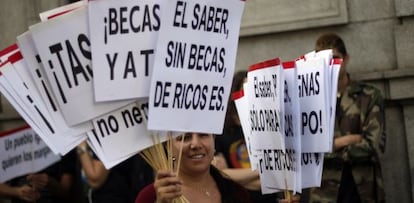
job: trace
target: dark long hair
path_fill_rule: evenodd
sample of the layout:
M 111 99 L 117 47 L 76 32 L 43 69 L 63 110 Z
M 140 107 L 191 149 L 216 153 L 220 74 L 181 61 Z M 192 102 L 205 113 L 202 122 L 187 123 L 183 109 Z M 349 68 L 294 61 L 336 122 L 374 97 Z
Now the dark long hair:
M 235 126 L 239 125 L 238 122 L 238 116 L 236 106 L 230 94 L 230 96 L 228 102 L 227 112 L 226 113 L 224 127 L 224 134 L 234 127 Z M 247 71 L 243 70 L 236 72 L 233 77 L 231 90 L 231 94 L 238 91 L 243 88 L 244 81 L 247 77 Z
M 222 200 L 222 203 L 252 203 L 250 196 L 248 192 L 244 187 L 232 180 L 227 176 L 218 170 L 218 169 L 211 165 L 210 168 L 210 173 L 216 182 L 218 188 L 220 192 Z

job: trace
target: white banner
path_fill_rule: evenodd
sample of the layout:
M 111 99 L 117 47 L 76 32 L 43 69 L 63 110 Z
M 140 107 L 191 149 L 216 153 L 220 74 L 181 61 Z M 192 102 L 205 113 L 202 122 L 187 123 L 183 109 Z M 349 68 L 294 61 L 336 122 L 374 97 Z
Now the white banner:
M 53 154 L 49 148 L 42 140 L 28 125 L 24 127 L 1 133 L 0 136 L 0 160 L 1 164 L 0 177 L 0 182 L 4 182 L 16 177 L 27 174 L 39 171 L 60 160 L 60 156 Z
M 106 158 L 110 161 L 118 160 L 130 155 L 138 152 L 154 144 L 150 131 L 147 130 L 147 123 L 146 112 L 148 109 L 148 105 L 147 101 L 142 103 L 133 103 L 93 120 L 94 127 L 96 134 L 96 138 L 100 145 Z
M 248 101 L 248 106 L 251 136 L 252 136 L 252 149 L 279 149 L 284 151 L 285 147 L 283 131 L 284 127 L 284 121 L 283 117 L 284 113 L 284 108 L 283 101 L 284 97 L 283 93 L 284 85 L 283 70 L 279 58 L 269 60 L 252 65 L 249 68 L 247 80 L 246 94 Z
M 329 124 L 330 112 L 329 114 L 330 107 L 330 103 L 328 99 L 329 95 L 329 90 L 327 86 L 329 85 L 328 76 L 328 66 L 322 58 L 312 58 L 314 59 L 300 60 L 296 62 L 298 70 L 298 85 L 300 102 L 301 116 L 301 127 L 302 143 L 307 143 L 302 146 L 302 152 L 327 152 L 331 150 L 329 136 L 330 128 Z
M 150 89 L 149 107 L 149 119 L 148 128 L 152 130 L 179 131 L 187 131 L 221 134 L 234 70 L 242 12 L 244 7 L 244 1 L 236 0 L 228 0 L 224 1 L 216 0 L 197 1 L 193 0 L 170 0 L 163 9 L 161 20 L 161 27 L 157 44 L 154 66 Z
M 47 77 L 57 101 L 58 105 L 61 110 L 67 124 L 71 126 L 90 120 L 120 107 L 125 106 L 129 102 L 112 102 L 98 103 L 94 101 L 93 90 L 93 74 L 91 64 L 91 57 L 90 44 L 88 32 L 87 11 L 84 6 L 66 14 L 35 25 L 30 27 L 30 31 L 44 67 Z
M 122 1 L 116 0 L 106 0 L 104 1 L 91 1 L 88 6 L 89 14 L 89 29 L 91 38 L 92 64 L 94 74 L 94 88 L 96 101 L 109 101 L 136 98 L 148 97 L 150 81 L 154 60 L 156 41 L 161 24 L 161 11 L 165 4 L 165 0 L 126 0 Z
M 37 52 L 36 48 L 31 37 L 30 31 L 25 33 L 17 37 L 18 42 L 20 50 L 22 54 L 27 65 L 27 70 L 31 77 L 29 78 L 34 81 L 30 83 L 33 89 L 37 90 L 40 98 L 51 117 L 51 121 L 55 126 L 56 130 L 60 132 L 57 133 L 62 136 L 85 136 L 84 139 L 86 139 L 86 133 L 93 128 L 92 123 L 88 122 L 73 126 L 68 126 L 63 117 L 62 113 L 58 107 L 58 105 L 55 96 L 52 91 L 50 84 L 48 80 L 40 57 Z

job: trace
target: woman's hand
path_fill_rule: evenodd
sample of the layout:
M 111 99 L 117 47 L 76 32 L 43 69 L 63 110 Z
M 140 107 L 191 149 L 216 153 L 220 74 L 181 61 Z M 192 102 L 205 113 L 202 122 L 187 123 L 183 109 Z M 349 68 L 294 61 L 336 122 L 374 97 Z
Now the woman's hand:
M 182 181 L 174 174 L 166 170 L 160 170 L 157 172 L 156 179 L 154 185 L 156 193 L 157 200 L 155 201 L 158 203 L 168 203 L 172 202 L 172 200 L 181 196 L 182 194 L 181 185 L 182 187 Z
M 34 202 L 40 198 L 40 194 L 36 190 L 29 186 L 25 185 L 17 188 L 16 187 L 17 193 L 17 197 L 21 199 L 30 202 Z
M 34 188 L 39 189 L 44 189 L 49 183 L 49 177 L 46 173 L 42 173 L 40 174 L 32 174 L 27 176 L 27 180 L 29 181 Z

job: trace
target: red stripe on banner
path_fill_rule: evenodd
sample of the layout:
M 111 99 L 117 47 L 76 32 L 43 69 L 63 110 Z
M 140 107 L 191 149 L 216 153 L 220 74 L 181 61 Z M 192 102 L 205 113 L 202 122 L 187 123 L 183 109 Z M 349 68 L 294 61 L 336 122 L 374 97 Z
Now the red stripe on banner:
M 235 100 L 242 98 L 244 95 L 244 91 L 242 90 L 241 90 L 234 92 L 232 95 L 232 99 Z
M 18 49 L 18 45 L 16 44 L 14 44 L 0 51 L 0 56 L 2 56 L 17 49 Z
M 22 59 L 23 59 L 23 57 L 20 51 L 17 52 L 13 54 L 14 55 L 9 56 L 8 60 L 10 63 L 14 63 Z
M 301 60 L 305 60 L 305 56 L 303 55 L 301 56 L 300 57 L 296 59 L 296 61 Z
M 7 60 L 1 63 L 0 64 L 0 68 L 5 65 L 8 61 Z
M 282 65 L 284 69 L 288 69 L 296 67 L 295 66 L 295 61 L 289 61 L 285 62 L 282 62 Z
M 63 11 L 59 13 L 53 14 L 55 15 L 48 16 L 47 19 L 51 19 L 64 14 L 69 12 L 75 9 L 68 9 L 70 10 Z
M 260 69 L 269 67 L 273 66 L 280 65 L 280 59 L 278 58 L 274 58 L 276 59 L 271 59 L 266 61 L 260 62 L 256 64 L 251 65 L 248 70 L 249 72 Z
M 0 133 L 0 137 L 4 137 L 17 132 L 20 131 L 31 128 L 29 125 L 26 125 L 13 129 L 6 131 L 4 131 Z
M 331 62 L 331 66 L 333 64 L 337 65 L 342 63 L 343 59 L 339 58 L 333 58 Z

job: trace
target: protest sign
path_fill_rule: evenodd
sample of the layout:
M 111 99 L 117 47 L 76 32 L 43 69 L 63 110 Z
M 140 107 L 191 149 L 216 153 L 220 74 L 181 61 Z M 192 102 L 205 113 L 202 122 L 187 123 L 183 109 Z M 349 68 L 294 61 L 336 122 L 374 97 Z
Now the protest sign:
M 287 179 L 286 171 L 294 171 L 294 169 L 292 153 L 286 153 L 285 148 L 284 121 L 284 79 L 283 70 L 281 66 L 279 57 L 252 65 L 249 68 L 246 87 L 248 104 L 249 122 L 253 150 L 261 151 L 258 162 L 262 189 L 262 193 L 266 194 L 275 192 L 276 190 L 286 188 Z
M 98 135 L 96 133 L 95 129 L 93 129 L 87 133 L 87 137 L 88 136 L 87 142 L 89 146 L 98 158 L 102 163 L 107 170 L 108 170 L 127 159 L 132 155 L 125 156 L 121 158 L 113 160 L 109 160 L 106 156 L 106 154 L 105 154 L 101 144 L 98 139 Z
M 19 49 L 17 45 L 18 44 L 14 44 L 0 51 L 0 64 L 5 63 L 10 55 L 11 55 L 18 51 Z
M 296 64 L 294 61 L 282 62 L 284 74 L 284 114 L 285 126 L 284 130 L 286 153 L 292 160 L 293 170 L 286 170 L 285 174 L 286 178 L 286 188 L 295 192 L 301 192 L 302 186 L 302 175 L 300 159 L 301 157 L 301 144 L 302 146 L 300 131 L 300 106 L 298 89 L 297 80 L 297 71 Z
M 8 76 L 5 74 L 5 78 L 14 76 L 8 80 L 12 86 L 22 87 L 20 89 L 16 89 L 16 91 L 21 98 L 25 101 L 27 109 L 32 109 L 33 117 L 34 122 L 44 124 L 44 126 L 48 128 L 42 128 L 48 137 L 48 141 L 49 140 L 57 147 L 60 154 L 64 155 L 86 138 L 86 134 L 77 134 L 70 136 L 63 136 L 63 131 L 55 125 L 55 121 L 51 117 L 49 112 L 46 108 L 45 104 L 42 99 L 38 90 L 36 87 L 30 74 L 27 65 L 20 52 L 18 52 L 10 57 L 9 56 L 9 61 L 12 62 L 14 72 L 10 73 L 17 73 Z
M 251 143 L 251 137 L 249 125 L 249 118 L 248 103 L 247 98 L 244 94 L 244 89 L 239 91 L 232 94 L 232 99 L 234 100 L 238 115 L 240 123 L 241 123 L 243 133 L 245 142 L 249 157 L 250 164 L 252 170 L 256 170 L 258 167 L 258 158 L 257 153 L 256 153 L 252 150 Z
M 328 68 L 323 58 L 313 58 L 315 59 L 299 60 L 295 62 L 298 69 L 298 85 L 300 102 L 301 116 L 301 129 L 302 143 L 307 143 L 302 146 L 302 152 L 326 152 L 331 151 L 329 137 L 329 106 L 327 86 L 328 84 L 327 73 Z
M 40 13 L 39 16 L 42 22 L 60 15 L 67 13 L 76 9 L 84 6 L 87 5 L 88 1 L 86 0 L 82 0 L 73 3 L 61 6 L 50 10 L 46 11 Z
M 331 63 L 330 72 L 331 83 L 330 88 L 331 86 L 330 95 L 330 115 L 330 122 L 329 120 L 330 126 L 330 139 L 329 137 L 330 142 L 330 146 L 333 146 L 334 135 L 335 121 L 336 114 L 337 98 L 337 94 L 338 82 L 341 64 L 342 64 L 342 59 L 332 59 Z
M 92 120 L 96 134 L 96 138 L 100 145 L 107 160 L 112 161 L 120 159 L 129 155 L 134 154 L 154 144 L 150 133 L 147 129 L 147 120 L 145 112 L 148 108 L 148 102 L 133 103 L 97 118 Z
M 88 3 L 89 28 L 91 39 L 92 63 L 94 75 L 94 92 L 96 101 L 109 101 L 136 98 L 149 97 L 149 87 L 154 58 L 156 41 L 161 24 L 161 12 L 166 0 L 126 0 L 122 1 L 116 0 L 106 0 L 104 1 L 92 1 Z
M 217 0 L 198 1 L 192 0 L 170 0 L 166 5 L 162 12 L 160 33 L 158 38 L 153 73 L 150 86 L 149 109 L 149 116 L 148 129 L 153 130 L 169 130 L 185 132 L 191 131 L 197 132 L 221 134 L 233 75 L 239 34 L 241 17 L 244 6 L 244 1 L 236 0 L 221 1 Z
M 283 71 L 278 58 L 277 58 L 251 65 L 249 68 L 247 80 L 247 86 L 246 90 L 247 92 L 250 130 L 252 135 L 252 147 L 255 149 L 261 148 L 262 149 L 272 148 L 284 150 L 285 148 L 283 131 L 284 127 L 284 119 L 282 119 L 284 114 L 283 95 Z
M 324 153 L 302 153 L 301 157 L 302 183 L 302 188 L 320 187 L 321 182 L 322 178 L 323 165 L 324 157 Z
M 56 134 L 63 136 L 76 136 L 83 135 L 86 140 L 86 133 L 93 128 L 92 123 L 88 122 L 72 126 L 68 126 L 63 117 L 62 113 L 58 107 L 57 103 L 56 98 L 51 89 L 51 87 L 46 75 L 41 59 L 32 40 L 30 32 L 26 32 L 17 37 L 19 47 L 22 54 L 27 65 L 27 70 L 31 76 L 30 78 L 33 80 L 34 86 L 32 89 L 37 90 L 37 91 L 41 98 L 41 100 L 44 104 L 51 118 L 51 122 L 55 125 L 55 129 L 60 132 Z
M 0 134 L 0 159 L 1 163 L 0 178 L 0 182 L 4 182 L 13 178 L 23 175 L 39 171 L 60 160 L 60 156 L 53 154 L 51 150 L 29 126 L 25 126 L 20 128 L 14 129 Z
M 67 124 L 71 126 L 85 122 L 118 108 L 127 105 L 130 101 L 98 103 L 94 101 L 93 92 L 93 74 L 91 64 L 91 59 L 90 42 L 88 33 L 87 12 L 86 8 L 82 7 L 66 14 L 35 25 L 30 26 L 30 31 L 39 54 L 50 85 Z
M 36 110 L 37 107 L 30 101 L 34 101 L 30 97 L 26 97 L 29 93 L 24 83 L 15 70 L 14 66 L 9 61 L 0 68 L 1 77 L 0 75 L 0 90 L 10 103 L 16 110 L 33 129 L 40 135 L 55 153 L 59 153 L 58 147 L 52 143 L 49 139 L 51 133 L 54 129 L 51 128 L 47 120 L 42 119 L 42 113 Z

